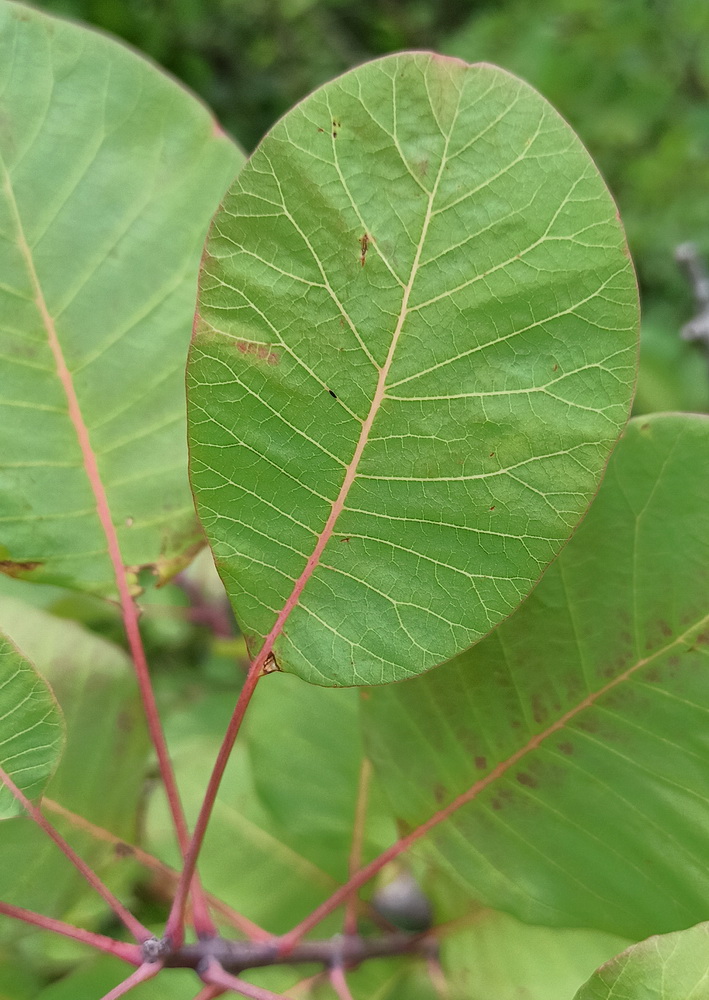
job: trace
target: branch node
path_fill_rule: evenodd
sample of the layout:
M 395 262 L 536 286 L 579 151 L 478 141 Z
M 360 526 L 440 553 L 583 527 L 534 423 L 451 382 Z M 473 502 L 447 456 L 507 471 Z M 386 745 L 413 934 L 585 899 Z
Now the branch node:
M 171 954 L 172 950 L 172 944 L 170 938 L 166 937 L 160 938 L 152 937 L 145 940 L 142 944 L 142 952 L 144 963 L 154 963 L 160 961 Z

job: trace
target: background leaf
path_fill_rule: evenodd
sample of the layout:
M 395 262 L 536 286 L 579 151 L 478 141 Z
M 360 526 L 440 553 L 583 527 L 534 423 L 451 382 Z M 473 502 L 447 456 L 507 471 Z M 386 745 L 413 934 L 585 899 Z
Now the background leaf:
M 569 534 L 594 493 L 607 456 L 628 412 L 635 367 L 637 308 L 635 281 L 614 206 L 595 168 L 571 130 L 536 92 L 499 69 L 419 53 L 394 56 L 363 66 L 318 90 L 277 123 L 242 171 L 215 219 L 203 265 L 198 321 L 188 368 L 192 477 L 199 512 L 239 621 L 253 650 L 258 649 L 287 601 L 288 618 L 274 645 L 280 667 L 321 684 L 379 683 L 408 677 L 447 659 L 482 636 L 514 609 Z
M 48 686 L 38 674 L 35 668 L 6 636 L 0 633 L 0 720 L 1 724 L 0 753 L 0 764 L 27 797 L 37 799 L 57 765 L 63 745 L 63 721 L 57 703 Z M 0 820 L 25 812 L 7 788 L 0 782 Z M 3 827 L 0 823 L 0 838 Z
M 0 355 L 0 445 L 3 467 L 0 477 L 0 570 L 9 574 L 104 593 L 113 592 L 113 573 L 77 437 L 76 416 L 70 417 L 59 357 L 66 366 L 64 381 L 71 380 L 118 533 L 126 566 L 150 564 L 161 577 L 169 576 L 199 541 L 185 471 L 183 369 L 191 322 L 200 249 L 209 218 L 243 158 L 198 102 L 144 59 L 106 37 L 11 3 L 0 4 Z
M 261 801 L 255 789 L 250 758 L 245 746 L 237 744 L 226 771 L 200 859 L 200 874 L 207 889 L 251 919 L 273 932 L 283 933 L 304 917 L 330 894 L 340 883 L 319 864 L 319 839 L 303 852 L 292 845 L 288 836 Z M 203 799 L 205 786 L 231 712 L 233 701 L 220 692 L 193 696 L 190 703 L 164 720 L 181 794 L 189 822 L 193 823 Z M 180 866 L 162 787 L 156 787 L 148 805 L 145 839 L 146 849 L 174 867 Z
M 670 415 L 633 420 L 615 453 L 598 497 L 575 536 L 525 604 L 484 643 L 421 679 L 372 692 L 363 705 L 369 752 L 399 817 L 413 827 L 448 805 L 456 811 L 428 837 L 427 847 L 474 897 L 532 923 L 594 927 L 633 938 L 686 926 L 704 915 L 709 897 L 706 778 L 709 755 L 706 733 L 709 692 L 707 679 L 709 532 L 706 484 L 709 480 L 709 420 L 700 416 Z
M 148 740 L 130 663 L 123 651 L 79 626 L 5 596 L 0 599 L 0 622 L 17 645 L 29 654 L 54 691 L 65 714 L 67 735 L 65 749 L 58 767 L 47 788 L 46 797 L 120 837 L 135 841 L 138 803 L 143 787 Z M 0 899 L 59 917 L 89 922 L 105 918 L 106 907 L 43 832 L 23 815 L 0 824 Z M 77 831 L 45 806 L 46 814 L 87 862 L 101 874 L 113 858 L 113 848 Z M 107 879 L 117 891 L 122 891 L 133 871 L 112 870 Z M 12 936 L 27 932 L 21 924 L 3 921 L 3 930 Z
M 576 995 L 575 1000 L 644 1000 L 707 1000 L 709 996 L 709 924 L 704 923 L 683 931 L 651 938 L 633 946 L 598 970 Z

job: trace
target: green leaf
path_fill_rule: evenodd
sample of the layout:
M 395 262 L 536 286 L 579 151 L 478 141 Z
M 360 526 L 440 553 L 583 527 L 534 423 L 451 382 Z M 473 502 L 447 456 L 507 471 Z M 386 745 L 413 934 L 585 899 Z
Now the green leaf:
M 248 917 L 275 933 L 282 933 L 301 920 L 336 889 L 339 883 L 318 863 L 319 839 L 303 852 L 292 844 L 289 832 L 284 832 L 270 810 L 262 804 L 254 786 L 251 761 L 245 746 L 237 744 L 225 773 L 200 858 L 199 871 L 206 888 Z M 231 705 L 223 692 L 201 695 L 193 693 L 188 706 L 164 721 L 179 786 L 189 823 L 193 824 L 203 800 L 205 786 L 231 713 Z M 146 825 L 146 849 L 175 867 L 180 867 L 162 787 L 157 787 L 149 802 Z M 332 928 L 333 933 L 341 923 L 339 916 Z
M 597 971 L 575 996 L 575 1000 L 709 1000 L 709 924 L 703 923 L 689 929 L 662 936 L 654 936 L 631 947 Z
M 57 765 L 63 746 L 63 725 L 60 710 L 49 687 L 38 674 L 35 668 L 6 635 L 0 634 L 0 761 L 2 767 L 29 799 L 35 799 L 40 796 Z M 25 812 L 9 791 L 0 781 L 0 819 L 4 820 Z M 5 825 L 0 823 L 0 839 Z
M 138 801 L 143 791 L 148 742 L 141 708 L 130 663 L 123 651 L 75 624 L 6 597 L 0 598 L 0 623 L 19 648 L 31 658 L 56 695 L 66 719 L 66 745 L 62 758 L 45 792 L 47 798 L 124 838 L 135 841 Z M 45 835 L 25 816 L 0 824 L 0 899 L 56 916 L 68 917 L 71 908 L 81 905 L 81 920 L 105 915 L 105 906 Z M 87 862 L 102 875 L 107 867 L 115 868 L 113 847 L 77 830 L 45 804 L 45 813 Z M 112 885 L 120 892 L 126 878 L 125 863 L 120 870 L 107 873 Z M 15 933 L 21 926 L 3 921 L 3 927 Z
M 254 651 L 274 628 L 277 665 L 319 684 L 383 683 L 417 674 L 467 648 L 514 610 L 567 538 L 595 492 L 610 450 L 627 416 L 635 370 L 637 307 L 635 280 L 615 208 L 594 165 L 566 123 L 527 85 L 497 68 L 413 52 L 372 62 L 321 88 L 286 115 L 270 132 L 233 185 L 213 225 L 203 264 L 198 318 L 188 368 L 191 475 L 199 512 L 242 629 Z
M 243 157 L 196 100 L 144 59 L 106 37 L 10 2 L 0 5 L 0 356 L 0 450 L 3 466 L 0 476 L 0 572 L 101 593 L 112 593 L 115 587 L 106 539 L 97 515 L 98 479 L 103 486 L 126 566 L 151 565 L 161 578 L 171 575 L 199 542 L 186 475 L 183 370 L 191 323 L 200 250 L 209 219 Z
M 257 688 L 244 721 L 243 740 L 249 756 L 255 789 L 274 826 L 290 846 L 312 859 L 338 882 L 346 882 L 363 762 L 363 751 L 359 723 L 359 693 L 354 690 L 315 688 L 292 676 L 275 673 Z M 377 784 L 367 777 L 365 790 L 366 818 L 362 854 L 363 863 L 387 847 L 395 837 L 395 827 Z M 287 739 L 287 767 L 283 762 Z
M 484 911 L 475 915 L 468 926 L 443 937 L 441 944 L 441 961 L 450 989 L 451 1000 L 545 1000 L 568 1000 L 592 969 L 618 952 L 627 942 L 623 939 L 600 932 L 581 929 L 551 928 L 526 925 L 505 914 L 494 911 Z
M 77 998 L 97 998 L 109 991 L 134 971 L 131 967 L 109 956 L 102 956 L 97 959 L 82 966 L 56 982 L 46 987 L 36 996 L 36 1000 L 77 1000 Z M 194 1000 L 200 985 L 199 981 L 191 970 L 167 970 L 160 973 L 157 977 L 142 984 L 130 991 L 131 1000 L 165 1000 L 166 996 L 173 1000 Z
M 614 455 L 599 495 L 576 535 L 520 610 L 479 646 L 421 679 L 373 692 L 363 704 L 369 752 L 399 817 L 414 827 L 444 809 L 425 844 L 473 897 L 531 923 L 593 927 L 636 939 L 688 925 L 705 915 L 709 893 L 706 776 L 709 765 L 707 652 L 709 641 L 709 508 L 705 499 L 709 472 L 709 419 L 695 415 L 671 415 L 633 420 Z

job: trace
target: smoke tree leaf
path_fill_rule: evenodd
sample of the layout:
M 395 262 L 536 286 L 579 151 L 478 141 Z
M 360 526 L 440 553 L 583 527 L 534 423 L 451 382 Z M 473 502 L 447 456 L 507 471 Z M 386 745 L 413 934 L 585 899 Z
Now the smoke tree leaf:
M 237 178 L 214 221 L 203 262 L 196 332 L 187 367 L 191 474 L 198 509 L 240 624 L 254 653 L 275 627 L 274 655 L 280 668 L 320 684 L 384 683 L 420 673 L 471 645 L 508 615 L 533 586 L 587 507 L 627 413 L 635 376 L 637 297 L 634 276 L 615 207 L 592 161 L 570 129 L 539 93 L 502 70 L 424 53 L 407 53 L 366 64 L 321 88 L 290 111 L 269 133 Z
M 0 572 L 100 593 L 113 593 L 113 573 L 90 479 L 101 479 L 126 566 L 151 565 L 162 579 L 174 572 L 199 542 L 186 473 L 183 370 L 192 318 L 200 251 L 210 216 L 244 157 L 218 129 L 206 109 L 152 64 L 107 37 L 12 3 L 0 4 L 0 273 L 0 455 Z M 82 436 L 98 467 L 91 471 L 79 443 Z
M 484 642 L 426 676 L 385 689 L 372 689 L 364 703 L 365 745 L 399 818 L 412 827 L 443 811 L 423 844 L 477 900 L 531 923 L 598 928 L 635 940 L 688 925 L 705 916 L 709 881 L 706 865 L 709 819 L 706 793 L 709 623 L 709 509 L 705 498 L 709 473 L 709 418 L 693 415 L 664 415 L 633 420 L 614 454 L 600 493 L 576 534 L 524 605 Z
M 654 936 L 631 947 L 601 967 L 575 995 L 575 1000 L 707 1000 L 709 996 L 709 924 L 704 923 L 685 930 L 661 936 Z
M 29 799 L 38 799 L 57 765 L 63 746 L 63 722 L 60 710 L 51 690 L 32 664 L 5 634 L 0 633 L 0 765 Z M 0 821 L 22 814 L 24 809 L 0 781 Z M 0 823 L 0 836 L 4 825 Z

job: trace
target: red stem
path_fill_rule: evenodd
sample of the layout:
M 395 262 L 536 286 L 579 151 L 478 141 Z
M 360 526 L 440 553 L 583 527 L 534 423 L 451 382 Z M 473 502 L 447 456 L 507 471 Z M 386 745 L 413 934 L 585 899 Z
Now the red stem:
M 329 974 L 330 982 L 339 999 L 340 1000 L 354 1000 L 347 984 L 343 968 L 338 965 L 334 965 L 330 970 Z
M 136 945 L 125 942 L 116 941 L 103 935 L 89 931 L 50 917 L 45 916 L 23 908 L 0 902 L 0 914 L 19 920 L 47 931 L 53 932 L 87 945 L 97 950 L 114 956 L 130 964 L 137 966 L 142 963 L 142 953 L 140 948 Z
M 45 818 L 41 812 L 21 791 L 4 769 L 0 766 L 0 780 L 11 792 L 17 801 L 21 803 L 30 817 L 51 839 L 91 886 L 100 895 L 137 941 L 142 942 L 153 936 L 151 932 L 124 907 L 97 875 L 78 855 L 50 822 Z
M 237 993 L 252 1000 L 289 1000 L 285 996 L 254 985 L 228 973 L 212 958 L 206 969 L 202 974 L 202 978 L 205 982 Z
M 130 858 L 151 871 L 158 873 L 172 884 L 177 885 L 180 873 L 149 853 L 72 812 L 53 800 L 45 796 L 42 801 L 43 808 L 61 816 L 76 828 L 96 839 L 113 845 L 115 858 Z M 212 894 L 206 892 L 207 904 L 225 920 L 251 941 L 261 941 L 272 940 L 272 935 Z
M 138 624 L 138 612 L 128 585 L 117 535 L 97 461 L 75 389 L 72 375 L 66 363 L 54 320 L 49 311 L 35 266 L 31 249 L 27 241 L 8 175 L 5 176 L 5 186 L 15 219 L 18 244 L 33 286 L 36 308 L 42 320 L 54 361 L 57 375 L 67 400 L 68 412 L 81 451 L 85 472 L 95 500 L 97 514 L 105 537 L 119 595 L 122 616 L 150 735 L 155 749 L 181 851 L 184 857 L 189 841 L 189 835 L 156 704 Z M 199 884 L 195 882 L 194 891 L 195 927 L 199 932 L 210 933 L 216 932 Z
M 100 999 L 102 1000 L 117 1000 L 135 987 L 157 975 L 162 970 L 162 965 L 159 961 L 152 963 L 146 963 L 141 966 L 125 980 Z
M 269 651 L 265 645 L 261 652 L 252 663 L 243 686 L 213 768 L 190 844 L 184 856 L 184 866 L 178 882 L 172 906 L 166 926 L 165 935 L 171 942 L 173 947 L 179 947 L 183 940 L 184 911 L 188 890 L 216 799 L 219 787 L 244 715 L 258 681 L 263 674 L 263 667 Z
M 562 729 L 580 713 L 595 704 L 599 699 L 624 682 L 657 657 L 664 655 L 674 646 L 681 645 L 698 627 L 693 625 L 666 646 L 633 664 L 623 672 L 596 691 L 589 694 L 544 730 L 536 734 L 523 746 L 493 768 L 487 775 L 480 779 L 422 824 L 397 841 L 375 859 L 361 869 L 299 924 L 279 940 L 279 953 L 284 956 L 296 945 L 301 938 L 349 897 L 352 892 L 359 889 L 387 864 L 403 853 L 440 823 L 446 820 L 461 807 L 470 802 L 513 767 L 529 753 L 535 750 L 548 738 Z

